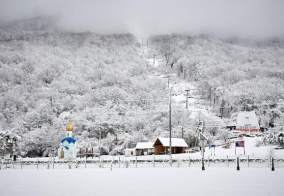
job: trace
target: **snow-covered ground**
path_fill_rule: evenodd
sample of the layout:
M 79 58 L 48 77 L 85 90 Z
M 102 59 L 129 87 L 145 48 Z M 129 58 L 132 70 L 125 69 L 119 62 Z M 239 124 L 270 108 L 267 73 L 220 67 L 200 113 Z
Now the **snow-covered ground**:
M 73 169 L 85 169 L 122 168 L 154 168 L 152 167 L 161 168 L 170 168 L 170 156 L 168 155 L 129 156 L 131 157 L 123 156 L 106 156 L 104 155 L 100 157 L 90 157 L 86 160 L 85 158 L 77 158 L 77 162 L 73 161 L 69 163 L 68 160 L 62 161 L 55 157 L 54 161 L 50 158 L 26 158 L 20 159 L 15 163 L 9 163 L 3 162 L 0 166 L 4 169 L 47 169 L 48 167 L 51 169 L 65 169 L 70 167 Z M 271 155 L 275 160 L 275 168 L 284 168 L 284 149 L 280 149 L 276 150 L 277 145 L 269 145 L 257 147 L 255 145 L 256 141 L 261 140 L 261 137 L 245 137 L 241 139 L 245 142 L 245 148 L 240 147 L 235 149 L 234 145 L 234 141 L 239 139 L 232 139 L 232 144 L 230 148 L 226 149 L 221 146 L 222 141 L 215 141 L 216 147 L 214 153 L 214 148 L 209 149 L 209 147 L 205 148 L 204 158 L 206 167 L 229 167 L 236 168 L 236 160 L 238 156 L 241 160 L 240 165 L 241 168 L 271 168 Z M 200 151 L 194 153 L 172 154 L 172 167 L 188 168 L 189 167 L 201 167 L 201 162 L 202 156 Z
M 152 196 L 157 195 L 170 196 L 174 195 L 178 196 L 199 195 L 197 196 L 220 195 L 228 195 L 232 196 L 247 195 L 265 195 L 276 196 L 283 195 L 284 192 L 282 184 L 284 177 L 284 169 L 279 169 L 272 171 L 268 168 L 246 168 L 238 171 L 234 168 L 206 168 L 204 172 L 199 168 L 134 168 L 114 169 L 104 169 L 87 169 L 71 170 L 67 169 L 59 170 L 0 170 L 0 195 L 7 196 L 25 195 L 32 196 L 82 195 L 86 196 L 90 195 L 107 196 L 128 196 L 132 195 L 139 196 Z

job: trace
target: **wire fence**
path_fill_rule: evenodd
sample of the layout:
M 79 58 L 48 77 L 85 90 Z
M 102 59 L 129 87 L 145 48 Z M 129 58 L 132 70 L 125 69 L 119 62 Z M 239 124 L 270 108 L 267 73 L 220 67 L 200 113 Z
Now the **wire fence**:
M 0 169 L 65 169 L 104 168 L 116 169 L 117 168 L 146 168 L 155 167 L 159 168 L 168 167 L 202 167 L 202 159 L 197 157 L 179 158 L 158 158 L 154 156 L 151 159 L 137 156 L 138 157 L 119 158 L 121 157 L 95 158 L 82 159 L 70 160 L 63 160 L 51 158 L 47 160 L 30 160 L 20 159 L 16 161 L 8 160 L 1 160 L 0 165 Z M 256 157 L 250 158 L 249 156 L 245 157 L 246 156 L 239 157 L 239 161 L 236 156 L 220 156 L 218 157 L 209 157 L 205 158 L 203 163 L 204 167 L 237 167 L 238 164 L 240 168 L 266 168 L 264 167 L 284 168 L 284 158 L 277 158 L 269 157 L 271 158 Z

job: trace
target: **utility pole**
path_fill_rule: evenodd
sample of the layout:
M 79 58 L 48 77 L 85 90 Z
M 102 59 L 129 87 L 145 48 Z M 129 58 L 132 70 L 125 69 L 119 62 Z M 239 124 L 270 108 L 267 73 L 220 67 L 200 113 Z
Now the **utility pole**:
M 102 129 L 100 125 L 99 130 L 100 128 L 100 132 L 99 145 L 99 150 L 98 148 L 99 152 L 99 158 L 101 154 L 101 131 L 102 133 L 101 129 Z
M 223 113 L 224 107 L 222 107 L 224 106 L 220 107 L 221 119 L 223 118 Z
M 190 89 L 186 89 L 188 90 L 184 90 L 187 92 L 186 97 L 186 109 L 188 109 L 188 103 L 189 93 Z
M 172 148 L 171 133 L 171 90 L 170 88 L 169 106 L 169 146 L 170 146 L 169 150 L 170 162 L 171 167 L 172 165 Z

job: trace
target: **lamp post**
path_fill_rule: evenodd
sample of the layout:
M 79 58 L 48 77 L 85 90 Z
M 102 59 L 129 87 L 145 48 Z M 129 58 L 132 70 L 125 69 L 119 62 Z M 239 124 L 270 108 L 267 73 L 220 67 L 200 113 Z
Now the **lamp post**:
M 171 167 L 172 165 L 172 155 L 171 157 L 172 152 L 172 148 L 171 133 L 171 90 L 170 88 L 170 93 L 169 97 L 170 95 L 169 100 L 169 146 L 170 146 L 169 150 L 170 162 Z
M 170 164 L 172 167 L 172 147 L 171 132 L 171 127 L 172 129 L 171 120 L 171 95 L 170 80 L 170 76 L 168 75 L 162 78 L 167 78 L 168 80 L 169 96 L 169 152 Z

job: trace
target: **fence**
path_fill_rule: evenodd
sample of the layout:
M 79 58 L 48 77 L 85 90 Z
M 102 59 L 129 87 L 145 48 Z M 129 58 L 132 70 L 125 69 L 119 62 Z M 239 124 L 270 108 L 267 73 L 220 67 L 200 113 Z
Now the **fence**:
M 145 157 L 141 156 L 131 157 L 100 157 L 84 159 L 79 158 L 75 160 L 63 160 L 51 158 L 47 159 L 20 159 L 16 161 L 8 160 L 0 160 L 0 169 L 66 169 L 99 168 L 108 168 L 112 169 L 117 168 L 146 168 L 155 167 L 159 168 L 166 167 L 202 167 L 202 159 L 199 157 L 192 157 L 188 156 L 188 158 L 183 157 L 170 159 L 169 157 L 149 156 Z M 247 168 L 251 167 L 256 168 L 271 167 L 280 168 L 284 168 L 284 158 L 273 158 L 273 162 L 271 158 L 255 157 L 243 156 L 239 157 L 233 156 L 223 156 L 213 157 L 209 156 L 204 159 L 204 167 L 237 167 L 237 158 L 239 158 L 239 168 Z

